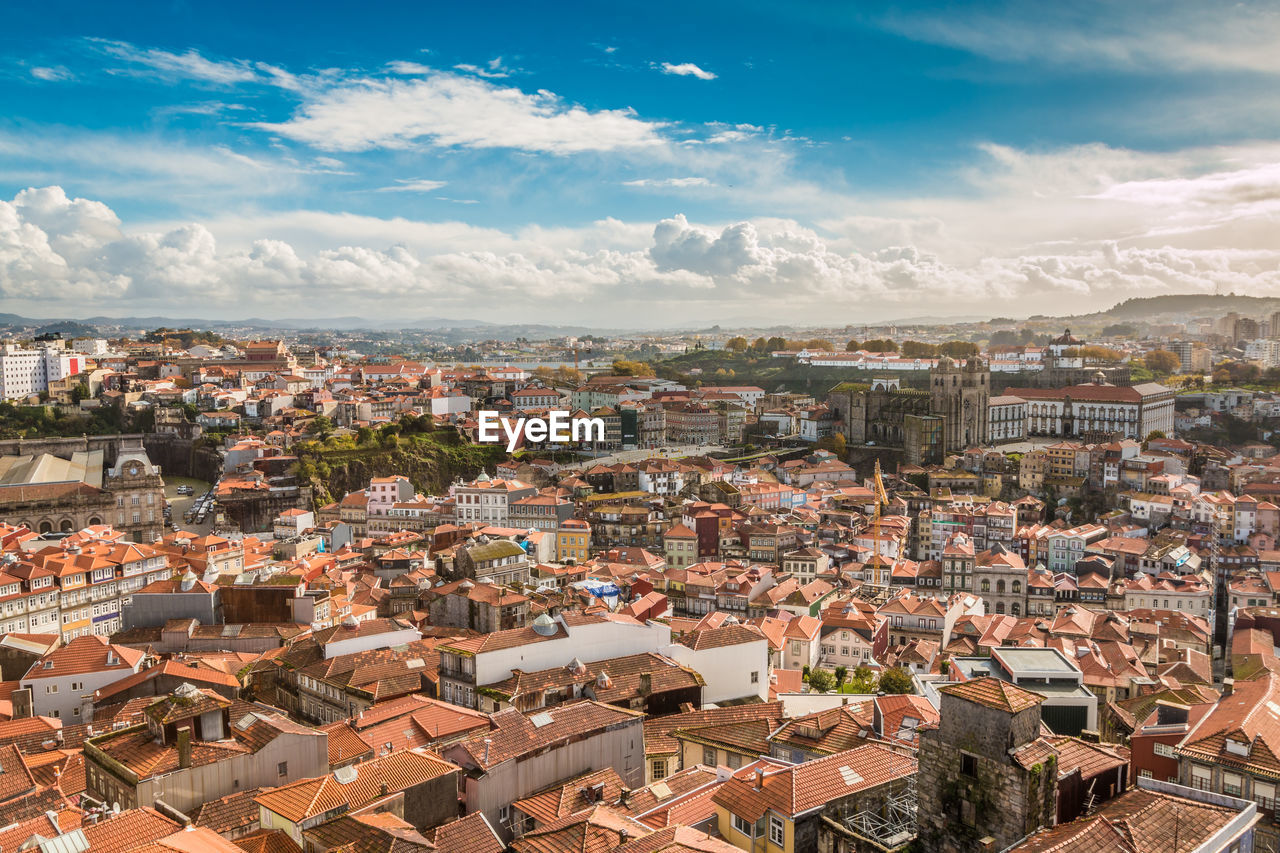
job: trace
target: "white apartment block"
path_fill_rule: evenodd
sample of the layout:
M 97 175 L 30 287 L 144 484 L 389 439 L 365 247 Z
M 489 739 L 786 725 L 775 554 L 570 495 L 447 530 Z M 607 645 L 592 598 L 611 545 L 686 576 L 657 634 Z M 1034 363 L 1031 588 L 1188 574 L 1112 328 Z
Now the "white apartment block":
M 33 349 L 27 349 L 11 343 L 5 343 L 0 349 L 0 399 L 19 399 L 48 390 L 50 383 L 81 372 L 85 369 L 86 361 L 82 355 L 69 353 L 53 346 L 43 346 Z

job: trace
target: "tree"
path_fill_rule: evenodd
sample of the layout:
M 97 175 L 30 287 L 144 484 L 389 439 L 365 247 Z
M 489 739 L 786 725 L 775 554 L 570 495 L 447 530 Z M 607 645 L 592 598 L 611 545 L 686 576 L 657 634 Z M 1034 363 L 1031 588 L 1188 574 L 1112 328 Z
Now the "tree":
M 843 665 L 837 665 L 834 670 L 834 674 L 837 690 L 844 684 L 848 677 L 848 668 Z
M 855 352 L 862 348 L 860 342 L 856 339 L 851 339 L 846 343 L 845 350 L 848 352 Z
M 1089 361 L 1095 362 L 1118 363 L 1125 360 L 1125 354 L 1112 348 L 1095 345 L 1087 345 L 1079 348 L 1079 352 L 1080 356 Z
M 939 354 L 955 359 L 962 359 L 971 357 L 978 354 L 979 348 L 977 344 L 969 341 L 952 340 L 941 344 L 938 348 Z
M 815 443 L 818 449 L 828 450 L 842 460 L 847 452 L 847 442 L 842 432 L 836 432 L 831 435 L 821 438 Z
M 612 371 L 614 375 L 622 376 L 643 377 L 650 377 L 655 375 L 651 366 L 644 362 L 631 361 L 619 359 L 612 362 Z
M 357 427 L 356 434 L 356 445 L 364 445 L 370 443 L 373 438 L 373 430 L 366 426 Z
M 81 382 L 73 387 L 70 394 L 72 403 L 78 405 L 81 401 L 89 398 L 90 394 L 90 389 L 86 383 Z
M 333 432 L 334 425 L 331 419 L 324 415 L 320 415 L 312 419 L 310 426 L 310 433 L 320 436 L 325 436 Z
M 849 685 L 849 693 L 860 694 L 868 694 L 875 693 L 877 689 L 877 680 L 874 672 L 868 666 L 862 665 L 855 669 Z
M 829 352 L 834 351 L 834 346 L 831 342 L 824 339 L 815 338 L 804 342 L 804 348 L 812 350 L 826 351 Z
M 914 694 L 914 686 L 911 676 L 904 669 L 895 667 L 882 673 L 879 680 L 879 690 L 888 694 Z
M 748 347 L 748 342 L 745 337 L 738 336 L 733 338 L 726 342 L 725 348 L 730 351 L 736 353 L 740 353 L 745 352 Z
M 922 342 L 909 340 L 902 343 L 900 352 L 903 357 L 910 358 L 927 358 L 936 356 L 938 352 L 938 345 Z
M 826 693 L 835 688 L 836 680 L 834 675 L 829 671 L 820 669 L 810 670 L 808 682 L 812 692 Z
M 888 339 L 872 339 L 862 343 L 861 349 L 871 352 L 898 352 L 899 346 L 895 341 Z
M 766 341 L 765 351 L 771 353 L 788 349 L 786 339 L 779 336 L 772 336 Z
M 1144 365 L 1156 375 L 1168 375 L 1177 370 L 1181 363 L 1180 358 L 1175 353 L 1165 350 L 1153 350 L 1144 356 Z

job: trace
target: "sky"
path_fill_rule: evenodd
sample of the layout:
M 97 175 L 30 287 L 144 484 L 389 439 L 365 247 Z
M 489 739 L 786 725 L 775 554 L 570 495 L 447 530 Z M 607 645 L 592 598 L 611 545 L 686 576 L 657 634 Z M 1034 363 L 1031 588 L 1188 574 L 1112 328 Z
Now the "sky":
M 779 2 L 513 3 L 44 3 L 0 4 L 0 311 L 43 317 L 156 315 L 217 319 L 362 317 L 385 324 L 436 318 L 668 329 L 709 323 L 834 325 L 906 318 L 1059 315 L 1101 309 L 1132 296 L 1198 292 L 1280 293 L 1280 2 L 860 3 Z

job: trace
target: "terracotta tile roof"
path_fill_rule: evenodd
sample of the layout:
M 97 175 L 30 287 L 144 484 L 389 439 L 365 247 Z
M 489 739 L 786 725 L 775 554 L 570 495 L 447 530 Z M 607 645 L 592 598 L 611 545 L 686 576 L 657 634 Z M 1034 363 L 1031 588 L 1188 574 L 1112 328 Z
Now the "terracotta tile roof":
M 1185 737 L 1177 750 L 1179 754 L 1223 765 L 1245 769 L 1253 773 L 1280 779 L 1280 675 L 1264 670 L 1256 679 L 1236 683 L 1230 696 L 1222 696 L 1215 706 Z M 1246 752 L 1242 755 L 1229 746 L 1230 741 Z
M 195 826 L 208 828 L 220 834 L 241 830 L 248 826 L 258 825 L 260 810 L 255 798 L 263 789 L 251 788 L 200 804 L 190 815 Z
M 162 724 L 190 719 L 209 712 L 227 710 L 234 704 L 231 700 L 211 691 L 197 688 L 189 689 L 184 685 L 172 694 L 155 699 L 146 709 L 146 716 Z
M 63 810 L 55 813 L 56 824 L 45 814 L 25 819 L 0 830 L 0 850 L 8 850 L 15 851 L 21 849 L 23 844 L 38 835 L 47 838 L 74 830 L 81 826 L 81 814 L 77 811 Z
M 624 781 L 611 766 L 601 770 L 593 771 L 549 787 L 514 802 L 513 806 L 542 824 L 549 823 L 561 817 L 581 811 L 599 802 L 613 803 L 626 786 Z M 597 785 L 603 785 L 602 793 L 594 799 L 584 798 L 583 791 Z
M 386 812 L 374 812 L 357 815 L 346 815 L 304 831 L 303 835 L 309 849 L 332 851 L 336 853 L 405 853 L 432 849 L 431 842 L 410 824 L 393 814 Z
M 688 826 L 671 826 L 625 844 L 617 849 L 614 853 L 741 853 L 738 848 L 719 838 L 714 837 Z
M 1037 705 L 1044 701 L 1044 697 L 1040 695 L 992 677 L 985 677 L 958 684 L 949 685 L 940 689 L 941 693 L 961 698 L 991 708 L 1017 713 Z
M 775 725 L 770 720 L 748 720 L 739 722 L 716 724 L 684 729 L 677 729 L 671 732 L 672 737 L 681 741 L 686 740 L 705 745 L 724 748 L 730 751 L 754 756 L 768 753 L 770 744 L 769 737 Z
M 327 734 L 328 760 L 330 767 L 349 762 L 354 758 L 371 757 L 374 752 L 372 744 L 364 740 L 351 726 L 349 721 L 339 721 L 319 728 Z
M 165 837 L 181 829 L 179 824 L 149 807 L 143 807 L 122 812 L 92 824 L 82 823 L 82 830 L 94 853 L 125 853 Z
M 491 715 L 494 730 L 469 737 L 445 750 L 445 754 L 471 767 L 486 771 L 508 760 L 537 751 L 544 750 L 563 742 L 611 726 L 643 718 L 644 714 L 589 700 L 585 700 L 538 711 L 529 717 L 511 708 Z
M 646 719 L 644 723 L 645 750 L 647 755 L 675 754 L 681 747 L 672 734 L 675 730 L 683 728 L 696 728 L 718 724 L 727 724 L 751 720 L 767 720 L 774 726 L 781 722 L 784 716 L 781 702 L 768 702 L 692 711 Z
M 514 853 L 612 853 L 630 839 L 650 834 L 650 830 L 647 826 L 604 805 L 595 805 L 589 809 L 557 819 L 524 834 L 509 845 Z
M 753 822 L 761 817 L 768 809 L 793 817 L 824 806 L 833 801 L 914 774 L 917 766 L 916 760 L 878 745 L 865 745 L 854 749 L 771 772 L 764 771 L 758 791 L 755 779 L 732 778 L 723 785 L 713 798 L 714 802 L 725 807 L 734 814 Z
M 1131 789 L 1101 806 L 1097 813 L 1036 833 L 1011 849 L 1009 853 L 1186 853 L 1198 849 L 1237 816 L 1238 812 L 1228 807 L 1208 804 L 1140 789 Z
M 869 704 L 855 703 L 818 712 L 787 721 L 770 738 L 771 742 L 786 747 L 791 747 L 815 754 L 832 754 L 850 749 L 865 743 L 867 735 L 872 731 L 873 714 Z
M 680 643 L 696 651 L 737 645 L 766 640 L 766 636 L 753 626 L 741 624 L 730 624 L 715 628 L 707 628 L 691 632 L 680 638 Z
M 92 635 L 77 638 L 36 662 L 22 679 L 24 681 L 45 678 L 114 671 L 126 674 L 135 669 L 145 656 L 145 652 L 125 646 L 111 645 L 105 637 Z M 107 665 L 109 655 L 115 660 L 115 664 Z
M 514 704 L 518 697 L 543 694 L 547 690 L 575 685 L 589 688 L 597 701 L 613 704 L 646 694 L 641 690 L 642 676 L 649 676 L 649 694 L 655 694 L 702 687 L 705 682 L 697 672 L 659 654 L 647 652 L 639 654 L 582 663 L 576 660 L 567 666 L 533 672 L 515 671 L 510 678 L 485 686 L 504 695 Z
M 402 751 L 351 767 L 356 777 L 345 784 L 336 777 L 344 770 L 318 778 L 303 780 L 261 793 L 255 799 L 259 805 L 296 823 L 343 806 L 357 809 L 385 795 L 381 787 L 385 783 L 387 792 L 397 792 L 457 770 L 456 766 L 430 753 L 423 751 Z
M 95 704 L 105 701 L 121 692 L 162 675 L 172 676 L 199 686 L 220 686 L 237 690 L 240 686 L 238 680 L 232 675 L 220 670 L 205 666 L 191 666 L 176 660 L 167 660 L 157 665 L 127 676 L 95 692 L 94 697 Z
M 440 853 L 502 853 L 505 847 L 482 813 L 476 812 L 428 831 L 427 835 Z
M 61 721 L 50 718 L 38 716 L 34 717 L 0 721 L 0 746 L 16 744 L 23 753 L 40 752 L 49 747 L 44 746 L 46 741 L 55 741 L 54 747 L 58 746 L 56 739 L 61 729 Z
M 33 792 L 37 786 L 35 779 L 17 746 L 11 744 L 0 748 L 0 802 L 4 802 Z
M 301 853 L 301 848 L 284 830 L 259 830 L 236 839 L 232 842 L 236 847 L 249 853 Z
M 938 725 L 940 718 L 939 713 L 928 700 L 920 696 L 899 694 L 878 696 L 873 700 L 879 722 L 879 731 L 881 736 L 913 746 L 919 745 L 916 731 Z

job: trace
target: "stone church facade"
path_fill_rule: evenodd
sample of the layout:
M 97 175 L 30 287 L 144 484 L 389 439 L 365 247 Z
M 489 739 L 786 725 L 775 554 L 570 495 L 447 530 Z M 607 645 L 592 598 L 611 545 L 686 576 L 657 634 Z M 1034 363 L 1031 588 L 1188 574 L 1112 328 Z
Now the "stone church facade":
M 870 446 L 901 449 L 907 465 L 940 464 L 946 454 L 963 451 L 971 446 L 989 443 L 990 370 L 984 360 L 974 357 L 961 364 L 943 356 L 929 374 L 929 389 L 897 388 L 881 383 L 871 386 L 843 383 L 829 391 L 826 401 L 836 416 L 837 426 L 850 446 Z

